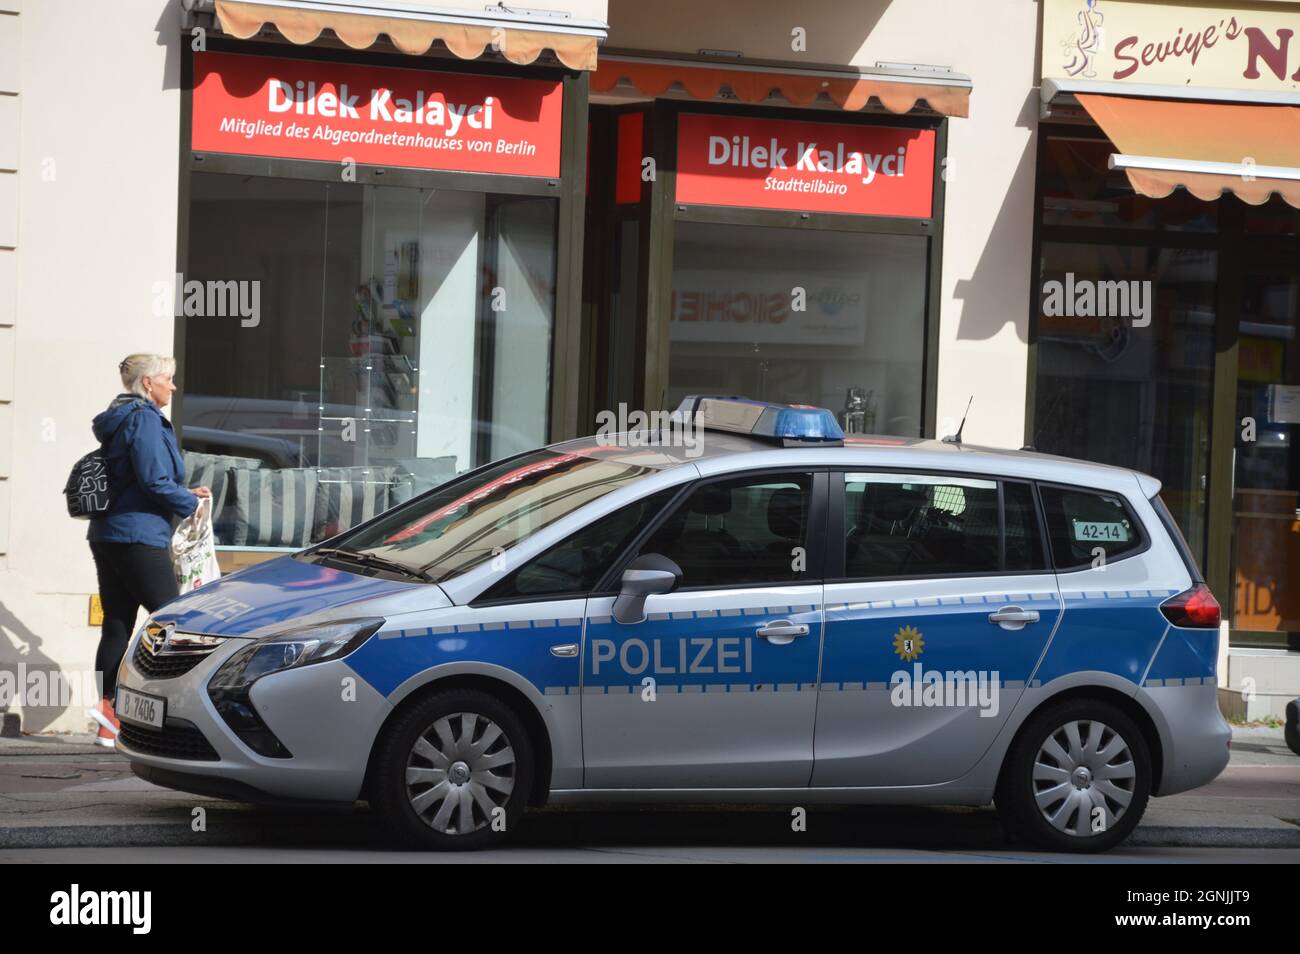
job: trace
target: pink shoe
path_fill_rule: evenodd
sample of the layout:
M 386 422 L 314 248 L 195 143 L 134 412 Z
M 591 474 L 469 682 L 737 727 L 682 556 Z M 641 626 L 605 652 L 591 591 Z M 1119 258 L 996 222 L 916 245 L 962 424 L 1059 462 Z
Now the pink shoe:
M 98 732 L 94 744 L 110 748 L 115 748 L 115 740 L 120 731 L 120 722 L 116 716 L 112 704 L 109 699 L 105 698 L 100 700 L 97 706 L 87 710 L 87 715 L 99 725 Z

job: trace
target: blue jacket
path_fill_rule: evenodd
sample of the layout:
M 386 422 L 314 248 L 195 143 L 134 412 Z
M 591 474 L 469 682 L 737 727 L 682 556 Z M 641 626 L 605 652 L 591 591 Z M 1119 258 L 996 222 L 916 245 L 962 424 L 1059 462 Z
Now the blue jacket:
M 198 498 L 184 487 L 184 466 L 172 426 L 153 402 L 128 394 L 121 394 L 93 420 L 93 432 L 103 447 L 109 473 L 109 486 L 113 502 L 105 515 L 91 519 L 87 539 L 93 542 L 135 543 L 165 548 L 170 544 L 173 517 L 187 517 L 197 508 Z

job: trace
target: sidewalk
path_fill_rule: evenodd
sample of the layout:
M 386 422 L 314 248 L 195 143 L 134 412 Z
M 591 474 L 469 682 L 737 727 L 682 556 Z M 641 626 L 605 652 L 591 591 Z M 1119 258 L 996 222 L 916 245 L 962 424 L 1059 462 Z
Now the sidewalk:
M 282 844 L 330 846 L 375 846 L 383 843 L 367 810 L 316 811 L 260 808 L 161 789 L 135 777 L 123 757 L 93 745 L 91 735 L 0 739 L 0 848 Z M 1280 729 L 1235 729 L 1231 765 L 1214 783 L 1190 793 L 1152 800 L 1129 845 L 1153 847 L 1300 848 L 1300 759 L 1285 747 Z M 526 816 L 527 840 L 548 843 L 579 839 L 613 843 L 674 838 L 736 842 L 765 837 L 788 824 L 765 819 L 774 809 L 738 808 L 731 810 L 665 808 L 646 811 L 616 811 L 552 809 Z M 811 808 L 821 838 L 848 840 L 855 844 L 923 845 L 950 848 L 989 848 L 1008 844 L 991 809 Z

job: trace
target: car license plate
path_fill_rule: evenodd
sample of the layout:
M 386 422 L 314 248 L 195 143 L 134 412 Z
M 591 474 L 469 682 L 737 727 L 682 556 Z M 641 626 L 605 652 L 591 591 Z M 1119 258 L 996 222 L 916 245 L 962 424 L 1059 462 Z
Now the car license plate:
M 158 729 L 163 728 L 166 706 L 166 699 L 119 687 L 117 693 L 115 713 L 121 720 Z

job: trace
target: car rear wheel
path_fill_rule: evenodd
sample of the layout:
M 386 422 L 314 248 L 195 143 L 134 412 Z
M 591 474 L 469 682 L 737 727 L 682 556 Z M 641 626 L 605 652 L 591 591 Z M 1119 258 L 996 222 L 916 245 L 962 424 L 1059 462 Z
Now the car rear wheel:
M 1128 837 L 1143 815 L 1151 792 L 1151 760 L 1146 741 L 1136 724 L 1118 707 L 1102 701 L 1079 699 L 1053 706 L 1034 716 L 1019 734 L 1006 758 L 995 801 L 1006 826 L 1015 834 L 1040 847 L 1061 851 L 1090 852 L 1107 850 Z
M 502 839 L 514 828 L 527 803 L 533 775 L 533 748 L 521 721 L 512 709 L 490 694 L 475 690 L 448 690 L 422 698 L 387 728 L 376 752 L 371 803 L 390 833 L 403 844 L 442 849 L 474 849 Z

